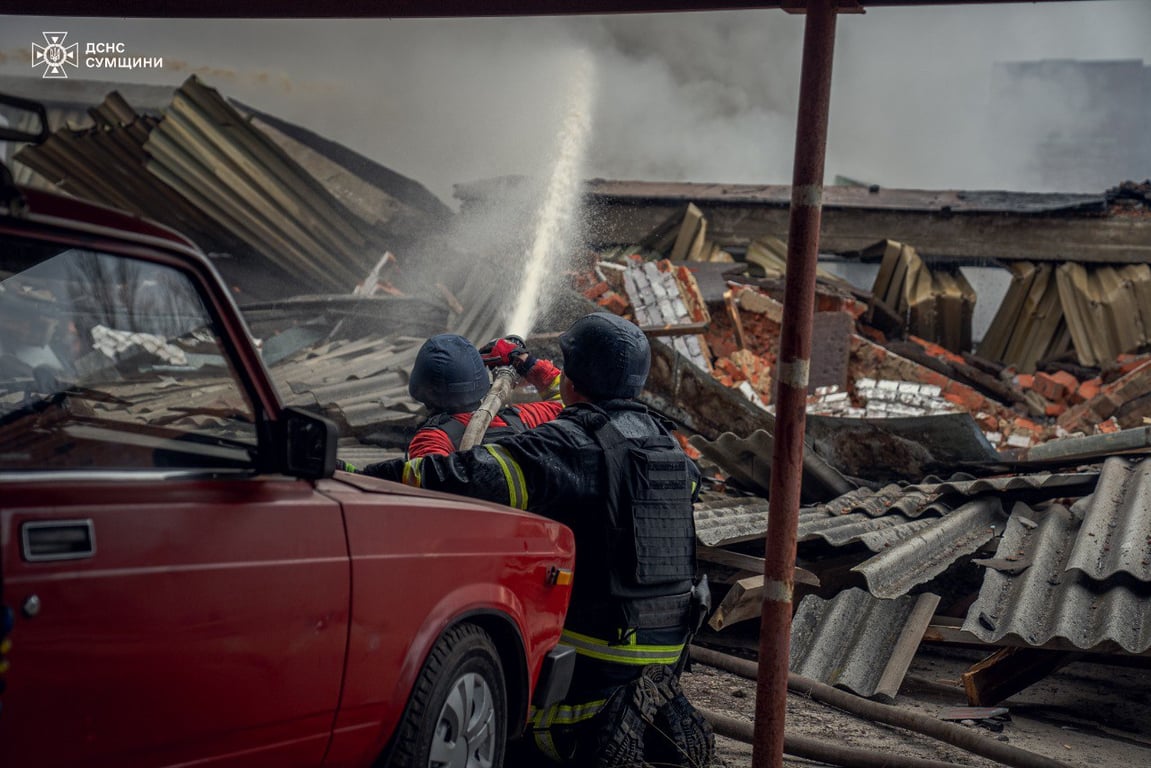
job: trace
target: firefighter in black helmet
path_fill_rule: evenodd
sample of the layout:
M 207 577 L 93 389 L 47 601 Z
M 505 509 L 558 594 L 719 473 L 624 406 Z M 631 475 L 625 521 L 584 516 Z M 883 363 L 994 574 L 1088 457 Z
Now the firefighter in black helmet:
M 560 372 L 550 361 L 530 355 L 519 337 L 509 336 L 494 340 L 478 350 L 466 337 L 454 334 L 439 334 L 428 339 L 419 350 L 409 379 L 409 394 L 428 409 L 428 417 L 417 430 L 408 447 L 407 458 L 449 453 L 457 449 L 472 416 L 491 386 L 488 367 L 511 366 L 522 379 L 536 388 L 543 398 L 538 401 L 505 406 L 493 418 L 484 435 L 485 442 L 533 428 L 554 418 L 562 408 L 559 390 Z
M 483 498 L 545 515 L 571 526 L 576 536 L 576 561 L 572 597 L 562 642 L 577 648 L 574 682 L 563 703 L 531 714 L 531 743 L 555 762 L 589 768 L 637 768 L 643 764 L 701 766 L 709 764 L 714 748 L 712 731 L 678 686 L 677 665 L 699 617 L 692 600 L 695 571 L 695 537 L 692 504 L 698 491 L 699 472 L 670 433 L 670 427 L 635 400 L 647 379 L 652 354 L 646 338 L 634 324 L 609 313 L 593 313 L 578 320 L 559 338 L 564 362 L 561 390 L 566 407 L 548 424 L 463 452 L 388 463 L 377 474 L 417 486 Z

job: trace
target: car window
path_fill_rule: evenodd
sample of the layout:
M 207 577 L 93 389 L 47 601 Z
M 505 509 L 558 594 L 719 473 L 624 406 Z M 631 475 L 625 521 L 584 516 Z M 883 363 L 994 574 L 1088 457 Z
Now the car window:
M 212 316 L 189 277 L 176 269 L 123 256 L 0 235 L 0 470 L 246 467 L 253 465 L 257 438 L 253 408 L 221 342 Z

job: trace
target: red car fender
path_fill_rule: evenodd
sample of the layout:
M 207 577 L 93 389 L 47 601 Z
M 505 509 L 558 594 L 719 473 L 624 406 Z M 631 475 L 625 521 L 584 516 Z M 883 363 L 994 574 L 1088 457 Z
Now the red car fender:
M 475 621 L 492 634 L 508 665 L 509 649 L 522 644 L 523 656 L 511 677 L 510 701 L 522 699 L 512 718 L 526 717 L 526 703 L 539 676 L 545 655 L 558 643 L 570 595 L 570 585 L 555 583 L 557 571 L 570 571 L 574 563 L 574 536 L 566 526 L 533 514 L 457 496 L 414 490 L 374 478 L 337 473 L 335 480 L 321 481 L 320 491 L 341 503 L 344 511 L 352 569 L 351 617 L 344 684 L 329 763 L 354 763 L 383 749 L 398 723 L 417 678 L 435 642 L 449 628 L 462 621 Z

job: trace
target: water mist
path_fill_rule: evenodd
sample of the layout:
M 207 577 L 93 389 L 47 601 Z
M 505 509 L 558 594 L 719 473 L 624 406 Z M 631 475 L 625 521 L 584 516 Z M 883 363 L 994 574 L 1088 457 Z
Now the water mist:
M 533 329 L 554 285 L 554 280 L 562 271 L 558 262 L 569 254 L 581 206 L 581 180 L 585 150 L 590 131 L 594 83 L 594 67 L 591 53 L 580 50 L 574 55 L 568 87 L 567 108 L 557 137 L 556 158 L 550 173 L 542 203 L 535 219 L 534 235 L 523 269 L 523 279 L 506 324 L 506 332 L 526 337 Z

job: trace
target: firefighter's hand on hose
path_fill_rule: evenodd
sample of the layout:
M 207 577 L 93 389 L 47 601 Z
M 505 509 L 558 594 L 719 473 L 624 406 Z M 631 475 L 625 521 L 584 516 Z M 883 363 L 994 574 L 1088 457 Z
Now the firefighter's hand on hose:
M 510 366 L 516 369 L 518 373 L 523 373 L 518 369 L 529 357 L 524 341 L 520 336 L 510 335 L 505 337 L 490 341 L 479 349 L 484 364 L 489 368 Z

